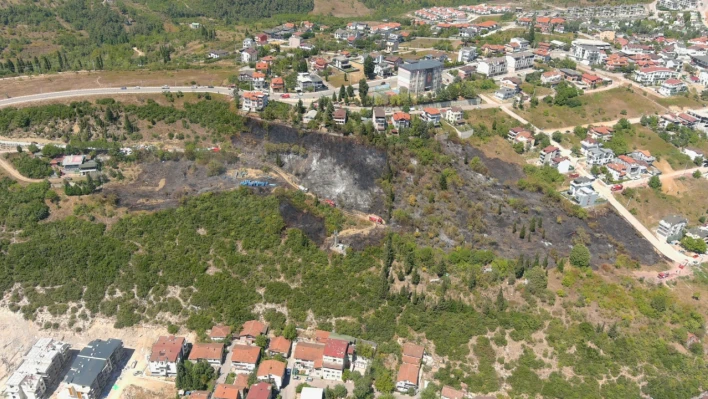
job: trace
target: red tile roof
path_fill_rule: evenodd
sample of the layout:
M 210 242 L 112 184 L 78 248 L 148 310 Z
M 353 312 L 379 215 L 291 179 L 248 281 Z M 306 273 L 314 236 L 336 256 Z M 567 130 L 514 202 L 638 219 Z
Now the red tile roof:
M 404 112 L 400 112 L 400 111 L 393 114 L 393 120 L 396 121 L 406 120 L 410 122 L 411 118 L 410 114 Z
M 419 366 L 415 364 L 404 363 L 400 366 L 397 377 L 397 382 L 401 382 L 406 381 L 411 382 L 416 385 L 418 384 Z
M 329 339 L 330 331 L 316 330 L 315 333 L 315 340 L 320 343 L 326 343 L 327 339 Z
M 259 335 L 265 334 L 267 331 L 267 326 L 263 323 L 259 321 L 255 320 L 251 320 L 244 323 L 243 328 L 238 336 L 242 337 L 246 336 L 255 337 Z
M 271 375 L 283 377 L 285 374 L 286 364 L 282 362 L 275 360 L 264 360 L 259 366 L 257 372 L 257 377 L 266 377 Z
M 324 350 L 324 345 L 322 344 L 309 343 L 305 342 L 301 342 L 296 344 L 294 354 L 294 358 L 300 360 L 307 361 L 311 361 L 315 362 L 317 368 L 318 362 L 321 368 L 322 358 Z
M 270 399 L 272 395 L 272 387 L 270 383 L 264 382 L 260 382 L 251 386 L 247 395 L 247 399 Z
M 482 28 L 489 28 L 497 26 L 497 23 L 493 21 L 485 21 L 475 24 L 475 25 Z
M 176 362 L 185 342 L 185 338 L 172 336 L 161 336 L 153 346 L 150 358 L 151 362 L 159 361 Z
M 349 343 L 346 341 L 335 339 L 328 339 L 325 345 L 323 355 L 325 356 L 337 358 L 344 358 L 346 354 Z
M 218 384 L 215 390 L 213 395 L 213 399 L 239 399 L 240 391 L 235 385 L 225 384 Z
M 226 325 L 220 325 L 222 324 L 213 326 L 210 332 L 209 337 L 212 338 L 223 339 L 227 337 L 231 334 L 231 327 Z
M 424 355 L 424 347 L 422 346 L 407 342 L 403 345 L 402 352 L 404 356 L 410 356 L 418 359 L 422 359 Z
M 430 115 L 439 115 L 440 113 L 439 109 L 433 108 L 428 107 L 423 109 L 424 112 Z
M 223 343 L 197 343 L 193 345 L 188 360 L 194 360 L 194 361 L 203 359 L 206 360 L 221 360 L 223 355 L 224 345 Z
M 463 399 L 465 395 L 464 392 L 455 389 L 449 386 L 444 386 L 441 393 L 441 396 L 448 399 Z
M 615 131 L 611 128 L 606 126 L 595 126 L 590 128 L 590 131 L 601 135 L 609 135 L 613 133 Z
M 683 82 L 677 79 L 670 78 L 672 79 L 668 79 L 663 83 L 670 85 L 678 85 L 683 83 Z
M 240 373 L 242 374 L 237 374 L 235 380 L 233 384 L 237 389 L 242 390 L 246 389 L 248 386 L 248 374 L 244 374 Z
M 255 365 L 257 363 L 260 356 L 260 347 L 256 346 L 244 345 L 234 345 L 232 353 L 231 361 L 234 362 L 251 364 Z
M 549 154 L 547 153 L 552 153 L 559 150 L 557 147 L 553 146 L 549 146 L 545 148 L 541 151 L 543 152 Z
M 271 340 L 270 340 L 268 348 L 269 351 L 280 353 L 285 355 L 289 353 L 291 345 L 291 341 L 281 336 L 278 336 Z
M 640 69 L 639 71 L 643 73 L 647 73 L 658 72 L 662 71 L 665 72 L 672 72 L 673 70 L 668 68 L 655 66 L 653 67 L 649 67 Z
M 208 391 L 192 391 L 190 395 L 189 396 L 190 399 L 209 399 L 210 392 Z

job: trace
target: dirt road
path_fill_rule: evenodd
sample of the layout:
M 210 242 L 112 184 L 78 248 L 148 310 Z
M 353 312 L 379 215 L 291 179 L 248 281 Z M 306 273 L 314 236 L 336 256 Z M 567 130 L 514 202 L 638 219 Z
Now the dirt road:
M 669 173 L 660 175 L 660 180 L 664 181 L 664 180 L 677 178 L 683 176 L 687 177 L 692 175 L 695 171 L 699 171 L 703 174 L 708 173 L 708 167 L 698 167 L 694 168 L 676 171 Z M 647 177 L 645 178 L 624 182 L 623 184 L 625 188 L 632 188 L 645 186 L 651 178 Z
M 36 183 L 44 181 L 40 179 L 34 179 L 28 178 L 20 174 L 1 154 L 8 152 L 0 152 L 0 167 L 4 169 L 10 176 L 19 181 L 29 183 Z

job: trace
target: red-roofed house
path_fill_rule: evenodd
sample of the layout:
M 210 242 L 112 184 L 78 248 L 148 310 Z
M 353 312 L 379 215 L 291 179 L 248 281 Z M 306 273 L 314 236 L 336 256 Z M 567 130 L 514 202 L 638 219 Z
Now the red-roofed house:
M 269 328 L 263 323 L 257 320 L 251 320 L 246 322 L 245 322 L 241 331 L 239 334 L 239 339 L 246 342 L 253 343 L 257 336 L 266 334 Z
M 242 110 L 249 112 L 255 112 L 260 111 L 267 106 L 269 97 L 267 93 L 265 93 L 258 91 L 245 91 L 242 96 Z M 243 342 L 247 342 L 252 343 L 255 341 L 255 337 L 251 338 L 247 336 L 240 336 L 239 339 Z
M 270 66 L 269 65 L 267 62 L 260 61 L 256 63 L 256 65 L 255 69 L 264 73 L 268 73 L 266 72 L 268 71 Z
M 343 371 L 344 369 L 348 368 L 349 358 L 348 354 L 349 342 L 343 340 L 333 339 L 328 339 L 323 350 L 323 359 L 322 374 L 324 379 L 335 380 L 341 380 Z
M 626 175 L 626 166 L 622 164 L 618 163 L 608 163 L 606 166 L 608 173 L 612 176 L 613 180 L 618 181 L 624 179 Z
M 439 126 L 441 118 L 441 114 L 439 110 L 440 109 L 428 107 L 423 109 L 423 114 L 421 115 L 422 119 L 429 123 L 433 123 L 435 126 Z
M 191 391 L 191 392 L 188 397 L 190 399 L 211 399 L 211 392 L 207 391 Z
M 186 340 L 182 337 L 168 336 L 160 336 L 152 348 L 149 364 L 149 369 L 152 376 L 173 376 L 177 374 L 177 365 L 183 357 L 188 349 Z
M 233 347 L 231 359 L 233 372 L 237 373 L 250 373 L 255 369 L 260 357 L 260 347 L 256 346 L 237 344 Z
M 560 156 L 560 151 L 558 147 L 553 146 L 549 146 L 541 150 L 539 157 L 539 161 L 542 165 L 546 165 L 551 163 L 552 159 Z
M 220 324 L 212 327 L 209 334 L 209 338 L 213 341 L 222 341 L 231 336 L 231 328 L 232 327 Z
M 588 129 L 588 135 L 592 138 L 599 141 L 607 141 L 612 138 L 613 132 L 614 132 L 613 128 L 606 126 L 593 126 Z
M 671 78 L 666 80 L 665 80 L 657 91 L 661 94 L 665 96 L 671 96 L 685 92 L 688 90 L 687 85 L 683 82 L 677 79 Z
M 213 366 L 220 366 L 222 362 L 224 351 L 224 343 L 195 343 L 192 347 L 189 355 L 188 360 L 194 363 L 202 360 L 206 361 Z
M 398 111 L 393 114 L 392 119 L 392 125 L 397 129 L 406 128 L 410 127 L 411 118 L 410 114 L 404 112 Z
M 283 355 L 286 359 L 290 354 L 291 345 L 291 341 L 287 339 L 282 336 L 278 336 L 270 340 L 268 347 L 268 353 L 272 356 L 279 354 Z
M 396 389 L 400 392 L 407 392 L 410 388 L 417 391 L 419 382 L 420 366 L 416 364 L 404 363 L 400 366 L 398 373 L 396 383 Z
M 322 369 L 323 360 L 324 344 L 303 342 L 298 342 L 295 346 L 294 353 L 295 365 L 298 369 L 310 371 L 311 370 Z
M 594 88 L 601 84 L 602 84 L 603 80 L 602 78 L 596 75 L 588 73 L 583 73 L 581 78 L 583 82 L 587 84 L 590 88 Z
M 457 390 L 451 387 L 446 385 L 447 386 L 444 386 L 441 392 L 441 399 L 464 399 L 465 395 L 464 391 Z
M 407 363 L 421 365 L 422 361 L 425 354 L 425 350 L 423 346 L 422 346 L 407 342 L 403 345 L 402 350 L 402 359 L 403 363 Z
M 260 382 L 251 386 L 248 392 L 246 399 L 273 399 L 272 385 L 266 382 Z
M 284 90 L 284 79 L 281 77 L 275 77 L 271 79 L 270 88 L 275 92 L 280 92 Z
M 275 360 L 264 360 L 259 366 L 257 372 L 257 379 L 260 381 L 267 381 L 275 385 L 278 390 L 280 390 L 282 386 L 285 375 L 286 363 Z
M 242 399 L 241 395 L 241 391 L 235 385 L 227 384 L 218 384 L 213 394 L 212 399 Z
M 496 22 L 492 21 L 485 21 L 472 25 L 479 29 L 492 30 L 498 29 L 499 25 Z
M 554 71 L 550 71 L 544 72 L 541 76 L 541 82 L 544 84 L 558 84 L 562 79 L 563 74 L 559 71 L 555 70 Z

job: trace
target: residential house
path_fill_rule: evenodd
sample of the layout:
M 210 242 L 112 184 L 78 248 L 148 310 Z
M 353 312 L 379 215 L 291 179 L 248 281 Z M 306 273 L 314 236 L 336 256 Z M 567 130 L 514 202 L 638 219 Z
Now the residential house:
M 269 94 L 259 91 L 247 91 L 242 94 L 242 110 L 249 112 L 256 112 L 261 111 L 268 105 Z
M 534 65 L 534 54 L 530 52 L 526 51 L 523 52 L 508 54 L 505 56 L 507 67 L 511 72 L 529 68 Z
M 524 151 L 528 151 L 529 149 L 533 147 L 535 140 L 531 132 L 524 130 L 516 135 L 513 140 L 516 143 L 520 143 L 523 145 Z
M 420 366 L 416 364 L 404 363 L 399 367 L 396 382 L 396 390 L 403 393 L 407 392 L 411 389 L 417 391 L 419 387 L 419 382 Z
M 396 69 L 404 62 L 402 58 L 398 56 L 393 56 L 391 55 L 384 58 L 384 63 L 390 65 Z
M 295 346 L 293 357 L 295 361 L 295 367 L 299 369 L 309 371 L 322 369 L 324 346 L 324 344 L 302 342 L 298 342 Z
M 255 38 L 256 42 L 257 45 L 262 46 L 268 44 L 268 38 L 267 34 L 263 33 L 262 34 L 258 34 Z
M 258 382 L 250 387 L 247 394 L 246 399 L 273 399 L 274 396 L 271 384 L 266 382 Z
M 657 85 L 669 79 L 674 79 L 678 78 L 679 74 L 678 72 L 668 68 L 662 67 L 658 67 L 654 66 L 640 69 L 634 72 L 634 80 L 644 85 Z
M 254 71 L 249 69 L 250 70 L 243 70 L 239 71 L 239 78 L 238 78 L 240 82 L 252 82 L 253 78 L 253 75 Z
M 563 75 L 560 71 L 555 70 L 553 71 L 548 71 L 541 74 L 541 78 L 540 79 L 543 84 L 547 84 L 552 85 L 558 84 L 561 80 Z
M 615 155 L 611 149 L 601 148 L 594 148 L 588 150 L 586 154 L 586 163 L 591 166 L 596 165 L 601 166 L 611 162 Z
M 549 163 L 549 167 L 550 166 L 558 170 L 559 173 L 564 174 L 568 173 L 570 169 L 570 160 L 566 157 L 553 157 Z
M 176 376 L 178 363 L 182 360 L 188 350 L 188 345 L 185 337 L 165 336 L 160 336 L 155 344 L 153 344 L 149 361 L 149 368 L 151 376 Z
M 266 62 L 262 61 L 258 61 L 256 64 L 255 68 L 256 70 L 265 74 L 268 74 L 270 69 L 270 64 Z
M 649 164 L 651 164 L 655 161 L 655 157 L 653 157 L 649 151 L 645 150 L 635 150 L 628 155 L 636 160 L 637 160 L 645 162 Z
M 544 63 L 548 63 L 551 59 L 550 50 L 538 48 L 533 51 L 534 59 L 536 61 Z
M 488 31 L 495 30 L 499 28 L 499 24 L 494 21 L 485 21 L 472 25 L 480 31 Z
M 439 90 L 442 86 L 442 75 L 443 63 L 437 60 L 422 60 L 422 61 L 400 64 L 398 71 L 398 87 L 407 89 L 410 94 L 415 95 L 430 91 L 435 92 Z
M 688 222 L 687 219 L 679 215 L 670 215 L 661 220 L 658 227 L 657 232 L 658 235 L 666 239 L 667 242 L 670 242 L 681 239 Z
M 581 154 L 586 155 L 589 150 L 592 149 L 600 148 L 601 144 L 595 139 L 589 136 L 585 136 L 587 137 L 581 141 L 580 146 L 581 146 L 580 150 Z
M 580 81 L 581 81 L 582 77 L 582 73 L 579 72 L 575 70 L 566 68 L 562 68 L 558 70 L 562 73 L 564 80 L 573 82 Z
M 213 50 L 208 53 L 207 57 L 211 59 L 218 59 L 223 58 L 229 55 L 229 51 L 219 50 Z
M 612 162 L 607 164 L 606 163 L 607 172 L 611 175 L 613 180 L 616 181 L 625 180 L 627 172 L 627 167 L 620 163 L 616 163 Z
M 441 391 L 441 399 L 464 399 L 466 396 L 465 392 L 458 390 L 455 389 L 447 385 L 444 385 Z
M 458 56 L 457 61 L 461 63 L 467 63 L 471 62 L 476 58 L 477 54 L 477 48 L 475 47 L 461 47 L 458 52 Z
M 424 347 L 419 345 L 408 342 L 405 342 L 402 348 L 402 361 L 405 365 L 405 363 L 419 365 L 422 363 L 425 356 L 425 351 Z
M 265 360 L 260 363 L 257 372 L 257 379 L 260 381 L 266 381 L 272 383 L 279 390 L 281 389 L 285 377 L 286 363 L 276 360 Z
M 115 339 L 102 340 L 98 339 L 92 341 L 82 349 L 72 363 L 69 371 L 64 378 L 64 387 L 57 396 L 61 399 L 100 399 L 102 392 L 114 370 L 118 367 L 120 361 L 124 354 L 122 341 Z
M 49 338 L 40 338 L 24 356 L 20 365 L 5 382 L 5 394 L 11 399 L 41 399 L 46 397 L 47 389 L 57 382 L 61 376 L 64 368 L 71 357 L 69 344 Z
M 594 181 L 594 179 L 587 177 L 583 176 L 575 179 L 571 181 L 570 185 L 569 194 L 574 195 L 580 190 L 587 188 L 591 188 Z
M 500 55 L 505 53 L 505 46 L 503 45 L 485 44 L 481 47 L 481 51 L 484 56 Z
M 398 111 L 393 114 L 391 118 L 392 125 L 397 129 L 408 128 L 410 127 L 411 120 L 411 116 L 409 113 Z
M 477 68 L 477 72 L 486 76 L 491 77 L 507 73 L 507 61 L 505 57 L 499 57 L 495 58 L 489 58 L 479 61 Z
M 458 75 L 462 80 L 466 80 L 470 78 L 475 74 L 477 70 L 477 66 L 475 65 L 466 65 L 457 69 L 458 73 Z
M 231 337 L 231 327 L 223 324 L 219 324 L 212 327 L 208 335 L 211 340 L 219 342 Z
M 435 126 L 439 126 L 441 119 L 441 114 L 438 108 L 427 107 L 423 109 L 423 113 L 421 116 L 422 119 L 429 123 L 431 123 Z
M 253 39 L 249 37 L 250 38 L 245 38 L 242 43 L 242 49 L 253 48 L 257 47 L 256 46 L 256 42 Z
M 519 126 L 510 129 L 507 134 L 507 138 L 508 140 L 513 141 L 518 135 L 519 134 L 523 132 L 529 132 L 526 128 Z
M 311 109 L 313 110 L 308 110 L 303 116 L 303 123 L 306 125 L 312 121 L 316 118 L 318 113 L 317 110 Z
M 270 83 L 270 87 L 273 92 L 283 92 L 285 88 L 285 83 L 283 78 L 281 77 L 276 77 L 272 78 Z
M 612 137 L 614 132 L 613 128 L 605 126 L 591 126 L 588 130 L 588 136 L 596 140 L 601 141 L 609 141 Z
M 333 113 L 333 120 L 336 125 L 342 125 L 346 124 L 347 120 L 347 110 L 343 108 L 337 108 Z
M 296 89 L 299 91 L 315 91 L 322 90 L 325 86 L 322 80 L 319 76 L 307 72 L 298 73 L 296 80 Z
M 257 320 L 251 320 L 244 323 L 243 327 L 238 336 L 239 340 L 243 342 L 247 342 L 253 344 L 256 338 L 260 335 L 266 335 L 269 327 L 265 324 Z
M 600 77 L 596 75 L 588 73 L 583 73 L 581 79 L 588 87 L 593 89 L 602 84 L 604 80 Z
M 235 386 L 231 384 L 222 384 L 217 385 L 211 399 L 243 399 L 242 395 L 242 391 Z
M 245 63 L 249 63 L 257 61 L 258 57 L 258 51 L 254 48 L 252 46 L 241 51 L 241 62 Z
M 619 69 L 626 68 L 629 64 L 629 59 L 616 53 L 612 54 L 605 59 L 605 65 L 606 69 L 610 71 L 614 71 Z
M 515 97 L 518 92 L 517 90 L 509 87 L 505 87 L 503 86 L 499 88 L 499 89 L 495 91 L 495 97 L 499 98 L 501 100 L 507 100 Z
M 372 121 L 376 130 L 381 131 L 385 130 L 387 125 L 386 120 L 385 110 L 381 107 L 374 107 L 372 114 L 373 118 Z
M 541 150 L 539 157 L 539 163 L 543 165 L 549 165 L 552 159 L 560 156 L 560 149 L 557 147 L 551 145 Z
M 349 367 L 349 342 L 337 339 L 328 339 L 325 345 L 323 353 L 323 357 L 322 374 L 324 379 L 335 380 L 341 380 L 343 371 Z
M 292 48 L 299 48 L 302 43 L 302 41 L 301 37 L 294 35 L 288 39 L 288 46 Z
M 688 91 L 688 88 L 686 84 L 680 80 L 671 78 L 664 81 L 658 90 L 659 93 L 665 96 L 671 96 L 682 93 Z
M 212 393 L 209 391 L 190 391 L 189 395 L 185 396 L 190 399 L 212 399 Z
M 615 159 L 615 163 L 625 166 L 625 172 L 627 177 L 631 179 L 638 179 L 643 169 L 641 164 L 638 160 L 626 155 L 620 155 Z M 643 171 L 647 171 L 645 167 Z
M 518 46 L 519 51 L 525 51 L 529 48 L 530 44 L 528 40 L 527 40 L 523 38 L 515 37 L 511 39 L 510 40 L 509 44 L 517 44 Z
M 582 207 L 589 207 L 594 206 L 597 199 L 599 195 L 592 187 L 584 187 L 577 190 L 573 196 L 576 202 Z
M 332 62 L 333 66 L 341 70 L 347 70 L 351 68 L 350 61 L 348 57 L 342 56 L 337 56 L 332 59 Z
M 684 147 L 681 151 L 683 154 L 688 155 L 693 161 L 697 158 L 703 159 L 704 158 L 704 154 L 701 150 L 694 147 Z
M 604 59 L 606 58 L 606 53 L 604 48 L 592 45 L 578 44 L 574 40 L 570 50 L 571 55 L 577 61 L 587 65 L 595 65 L 604 63 Z
M 222 364 L 224 353 L 224 343 L 194 343 L 187 359 L 193 363 L 200 361 L 207 361 L 210 365 L 218 367 Z
M 64 174 L 75 173 L 80 173 L 80 166 L 84 163 L 85 159 L 85 155 L 68 155 L 63 158 L 62 163 L 62 171 Z
M 445 119 L 451 124 L 455 125 L 463 123 L 463 112 L 461 108 L 459 107 L 454 106 L 448 109 L 447 108 L 445 115 Z
M 264 73 L 260 72 L 254 72 L 252 75 L 252 80 L 251 80 L 253 88 L 260 89 L 264 89 L 266 86 L 266 76 Z
M 231 359 L 232 371 L 237 374 L 241 373 L 248 374 L 254 371 L 260 359 L 260 347 L 253 345 L 237 344 L 233 346 Z
M 300 399 L 323 399 L 325 398 L 324 393 L 324 388 L 304 387 L 300 395 Z

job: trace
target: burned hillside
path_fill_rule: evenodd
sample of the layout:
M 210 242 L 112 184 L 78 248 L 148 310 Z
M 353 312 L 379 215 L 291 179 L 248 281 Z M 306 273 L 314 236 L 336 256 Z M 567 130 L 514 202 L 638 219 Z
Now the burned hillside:
M 450 249 L 465 244 L 494 250 L 500 255 L 516 259 L 519 255 L 549 257 L 549 262 L 567 256 L 575 243 L 583 243 L 590 249 L 593 265 L 597 266 L 603 263 L 615 263 L 621 254 L 624 262 L 628 257 L 646 265 L 654 265 L 662 260 L 649 243 L 640 237 L 631 226 L 608 206 L 602 206 L 589 210 L 587 218 L 574 216 L 565 199 L 558 200 L 540 192 L 520 189 L 517 182 L 526 176 L 520 166 L 485 156 L 483 152 L 465 143 L 458 143 L 445 139 L 439 139 L 440 149 L 450 162 L 445 167 L 422 166 L 412 159 L 408 165 L 397 164 L 394 184 L 396 201 L 392 219 L 394 225 L 415 234 L 421 244 Z

